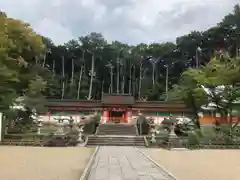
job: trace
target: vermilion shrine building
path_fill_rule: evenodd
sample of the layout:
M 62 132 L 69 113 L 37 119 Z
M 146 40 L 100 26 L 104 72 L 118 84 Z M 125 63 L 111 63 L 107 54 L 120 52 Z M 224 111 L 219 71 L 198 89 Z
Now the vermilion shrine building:
M 156 123 L 160 123 L 165 118 L 167 118 L 171 115 L 177 118 L 182 118 L 186 117 L 192 113 L 192 110 L 186 107 L 183 103 L 179 102 L 169 103 L 170 102 L 152 101 L 141 101 L 135 100 L 133 96 L 125 95 L 107 95 L 103 94 L 102 100 L 58 100 L 52 99 L 48 100 L 46 106 L 48 110 L 48 113 L 39 115 L 39 118 L 43 121 L 50 121 L 55 120 L 61 117 L 61 118 L 65 119 L 70 118 L 74 119 L 74 121 L 78 122 L 85 119 L 90 115 L 96 112 L 101 116 L 101 123 L 110 123 L 114 122 L 125 123 L 131 123 L 135 119 L 139 112 L 148 118 L 153 118 Z M 201 124 L 213 124 L 216 120 L 214 115 L 208 112 L 202 114 L 203 115 L 200 120 Z

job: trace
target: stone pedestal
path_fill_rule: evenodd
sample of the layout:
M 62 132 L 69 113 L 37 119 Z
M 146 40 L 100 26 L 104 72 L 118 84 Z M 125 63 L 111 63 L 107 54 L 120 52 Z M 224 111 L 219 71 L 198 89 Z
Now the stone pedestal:
M 56 130 L 55 135 L 65 135 L 64 130 L 64 123 L 60 121 L 59 122 L 58 124 L 57 122 L 57 132 Z
M 151 143 L 155 143 L 156 141 L 156 134 L 155 125 L 154 124 L 150 124 L 150 128 L 151 138 L 150 142 L 151 140 Z
M 80 126 L 78 132 L 79 130 L 78 141 L 80 143 L 84 142 L 83 138 L 84 126 L 82 126 L 84 125 Z
M 168 142 L 169 148 L 174 147 L 180 147 L 181 146 L 181 142 L 177 135 L 175 134 L 174 130 L 175 126 L 172 126 L 170 130 L 170 132 L 168 136 Z
M 38 126 L 37 133 L 39 136 L 41 133 L 42 122 L 40 121 L 38 121 L 37 128 Z

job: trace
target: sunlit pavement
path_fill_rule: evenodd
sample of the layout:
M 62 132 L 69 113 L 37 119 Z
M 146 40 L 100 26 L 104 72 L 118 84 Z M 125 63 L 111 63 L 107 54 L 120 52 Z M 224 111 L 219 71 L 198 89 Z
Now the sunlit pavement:
M 174 180 L 166 171 L 162 169 L 157 166 L 145 156 L 141 153 L 134 147 L 120 147 L 106 146 L 102 146 L 99 150 L 95 160 L 94 164 L 91 169 L 91 172 L 89 176 L 88 180 Z

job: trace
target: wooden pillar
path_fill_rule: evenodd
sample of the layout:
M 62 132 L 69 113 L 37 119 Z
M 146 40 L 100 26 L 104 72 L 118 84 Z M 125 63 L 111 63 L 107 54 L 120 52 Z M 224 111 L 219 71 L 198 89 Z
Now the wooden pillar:
M 109 111 L 107 109 L 103 109 L 102 112 L 101 119 L 101 123 L 107 123 L 109 120 Z
M 129 109 L 126 111 L 126 123 L 131 123 L 132 119 L 132 111 L 133 110 Z
M 104 123 L 104 114 L 105 110 L 103 109 L 102 108 L 101 119 L 101 123 Z
M 128 110 L 127 108 L 124 112 L 124 122 L 127 123 L 128 121 Z
M 106 111 L 106 122 L 109 122 L 110 118 L 110 110 L 108 108 Z

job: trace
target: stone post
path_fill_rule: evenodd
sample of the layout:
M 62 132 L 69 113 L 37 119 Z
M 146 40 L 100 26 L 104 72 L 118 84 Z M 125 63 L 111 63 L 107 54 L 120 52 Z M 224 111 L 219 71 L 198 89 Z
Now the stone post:
M 78 137 L 78 142 L 82 143 L 84 140 L 83 139 L 84 125 L 80 125 L 78 129 L 79 134 Z
M 64 130 L 64 123 L 62 119 L 58 119 L 58 121 L 56 125 L 57 127 L 57 132 L 56 130 L 55 135 L 65 135 Z
M 155 143 L 156 141 L 156 125 L 155 125 L 153 120 L 150 120 L 149 124 L 150 126 L 151 140 L 150 139 L 151 143 Z
M 42 122 L 40 121 L 38 121 L 37 127 L 38 125 L 37 134 L 40 135 L 41 133 Z
M 181 145 L 180 139 L 178 137 L 175 133 L 174 131 L 175 127 L 175 124 L 172 124 L 170 127 L 170 131 L 168 137 L 168 141 L 169 145 L 168 143 L 169 148 L 173 148 L 175 147 L 179 148 Z

